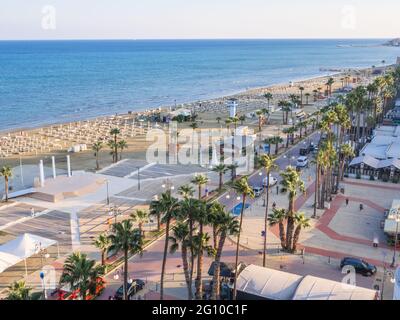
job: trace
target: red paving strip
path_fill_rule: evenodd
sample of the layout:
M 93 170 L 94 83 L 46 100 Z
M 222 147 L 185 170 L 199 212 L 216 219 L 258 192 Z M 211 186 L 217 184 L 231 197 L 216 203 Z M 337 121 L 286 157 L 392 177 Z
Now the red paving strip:
M 359 182 L 350 181 L 346 179 L 345 180 L 345 184 L 359 186 L 370 188 L 376 189 L 375 188 L 381 189 L 392 190 L 400 190 L 400 186 L 389 186 L 377 185 L 373 185 L 365 183 Z
M 361 239 L 349 236 L 341 235 L 335 231 L 330 228 L 329 225 L 345 201 L 346 198 L 353 202 L 358 202 L 368 206 L 374 209 L 383 213 L 386 209 L 368 200 L 356 197 L 345 197 L 342 195 L 337 195 L 331 205 L 330 209 L 327 209 L 317 224 L 316 228 L 324 233 L 329 237 L 335 240 L 342 241 L 350 242 L 364 245 L 373 246 L 373 241 L 369 240 Z M 380 246 L 387 249 L 390 249 L 390 247 L 382 243 Z

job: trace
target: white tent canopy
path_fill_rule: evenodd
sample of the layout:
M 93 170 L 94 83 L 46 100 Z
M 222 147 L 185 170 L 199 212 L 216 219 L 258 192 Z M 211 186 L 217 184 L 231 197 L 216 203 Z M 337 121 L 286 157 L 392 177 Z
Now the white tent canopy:
M 38 253 L 38 249 L 45 249 L 55 244 L 59 245 L 57 241 L 38 236 L 32 234 L 26 233 L 21 235 L 15 239 L 8 242 L 0 246 L 0 273 L 11 267 L 19 262 L 24 261 L 28 258 Z
M 375 300 L 377 297 L 377 292 L 373 290 L 367 289 L 325 279 L 311 276 L 301 276 L 294 274 L 253 265 L 250 265 L 240 273 L 237 282 L 237 290 L 245 296 L 249 295 L 270 300 Z

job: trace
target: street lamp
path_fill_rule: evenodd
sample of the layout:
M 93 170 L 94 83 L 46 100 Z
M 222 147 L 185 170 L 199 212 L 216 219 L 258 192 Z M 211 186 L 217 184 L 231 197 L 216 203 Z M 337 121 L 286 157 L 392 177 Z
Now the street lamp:
M 395 214 L 396 227 L 395 240 L 394 247 L 393 258 L 391 266 L 393 268 L 397 267 L 396 266 L 396 255 L 398 239 L 399 228 L 400 218 L 400 209 L 398 209 Z
M 109 191 L 109 181 L 107 178 L 106 183 L 106 195 L 107 193 L 106 198 L 107 206 L 111 205 L 110 204 Z
M 165 189 L 170 192 L 174 190 L 175 188 L 172 183 L 169 179 L 166 179 L 162 185 L 162 188 Z
M 109 215 L 110 217 L 114 217 L 115 221 L 115 225 L 117 222 L 117 217 L 122 214 L 117 206 L 115 206 L 110 210 Z
M 139 192 L 141 187 L 140 184 L 140 167 L 137 167 L 137 173 L 138 179 L 137 177 L 138 181 L 138 190 Z
M 47 294 L 45 286 L 45 280 L 44 282 L 45 275 L 43 271 L 41 271 L 40 274 L 40 280 L 41 278 L 43 292 L 42 297 L 45 300 L 47 300 Z
M 50 255 L 45 248 L 42 248 L 42 245 L 40 241 L 39 243 L 35 244 L 35 253 L 36 255 L 40 255 L 41 261 L 41 268 L 43 268 L 43 258 L 47 259 L 51 256 Z

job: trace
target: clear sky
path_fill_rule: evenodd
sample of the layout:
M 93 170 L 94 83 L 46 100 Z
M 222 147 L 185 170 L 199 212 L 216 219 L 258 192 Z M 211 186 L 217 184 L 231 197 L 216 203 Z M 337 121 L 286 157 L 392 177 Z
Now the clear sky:
M 394 0 L 232 0 L 0 0 L 0 39 L 137 39 L 254 38 L 389 38 L 400 37 L 400 0 Z

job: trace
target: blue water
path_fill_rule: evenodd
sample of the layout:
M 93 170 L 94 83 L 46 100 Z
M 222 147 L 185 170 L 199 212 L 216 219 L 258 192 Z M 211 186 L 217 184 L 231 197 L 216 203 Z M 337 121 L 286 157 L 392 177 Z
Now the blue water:
M 105 115 L 168 105 L 173 105 L 175 100 L 180 103 L 207 99 L 238 92 L 246 89 L 326 74 L 319 71 L 320 68 L 367 67 L 380 64 L 383 59 L 392 64 L 400 53 L 400 48 L 371 46 L 381 44 L 386 40 L 195 40 L 177 41 L 162 41 L 0 41 L 0 130 L 35 126 L 58 122 L 63 122 L 101 115 Z M 372 47 L 338 47 L 338 45 L 364 45 Z

